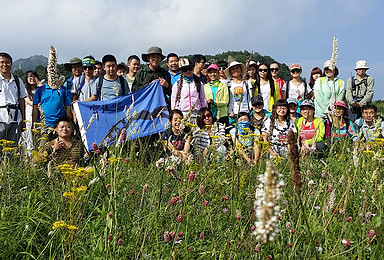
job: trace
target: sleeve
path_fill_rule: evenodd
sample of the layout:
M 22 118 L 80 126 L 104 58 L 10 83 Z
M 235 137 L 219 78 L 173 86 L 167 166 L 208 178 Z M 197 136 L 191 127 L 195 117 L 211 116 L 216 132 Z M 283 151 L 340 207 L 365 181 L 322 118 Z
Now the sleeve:
M 336 101 L 339 100 L 344 100 L 345 96 L 345 84 L 343 80 L 339 79 L 338 80 L 337 84 L 339 88 L 338 87 L 338 92 L 337 96 Z M 341 83 L 338 82 L 341 81 Z
M 286 83 L 284 83 L 284 85 L 282 87 L 281 91 L 286 91 Z
M 99 95 L 97 87 L 99 85 L 99 81 L 102 80 L 102 76 L 101 76 L 96 80 L 94 81 L 91 87 L 91 94 L 96 96 L 100 96 Z
M 81 76 L 73 80 L 73 85 L 71 90 L 69 91 L 73 94 L 77 94 L 77 93 L 79 86 Z
M 171 81 L 171 77 L 169 73 L 169 72 L 164 69 L 163 72 L 164 70 L 164 77 L 166 78 L 163 78 L 167 81 L 168 85 L 168 88 L 163 88 L 165 94 L 169 96 L 171 95 L 172 89 Z
M 227 85 L 224 83 L 219 84 L 222 86 L 223 93 L 222 100 L 216 101 L 217 106 L 219 107 L 223 107 L 228 105 L 229 101 L 229 94 Z
M 352 94 L 352 78 L 350 78 L 347 80 L 346 95 L 346 100 L 348 105 L 349 105 L 354 102 L 354 100 Z
M 130 92 L 128 84 L 125 78 L 123 78 L 124 86 L 124 90 L 125 96 L 129 94 Z
M 63 92 L 65 96 L 65 100 L 64 100 L 65 102 L 64 103 L 66 107 L 71 105 L 72 103 L 72 96 L 68 89 L 66 88 L 64 88 Z
M 323 140 L 325 133 L 325 127 L 324 123 L 322 119 L 319 119 L 318 122 L 319 122 L 316 129 L 316 142 L 321 142 Z
M 20 97 L 18 98 L 26 98 L 27 96 L 27 94 L 25 86 L 22 80 L 19 78 L 20 90 Z
M 199 92 L 200 106 L 201 108 L 206 107 L 208 107 L 207 101 L 205 95 L 204 86 L 202 82 L 201 81 L 200 94 Z
M 176 99 L 178 84 L 179 80 L 175 82 L 172 87 L 171 98 L 171 107 L 172 111 L 174 109 L 176 109 Z
M 269 131 L 270 127 L 271 119 L 269 118 L 266 120 L 265 121 L 261 130 L 261 131 L 266 133 L 269 134 L 271 133 Z
M 321 89 L 321 77 L 315 81 L 314 90 L 315 102 L 323 111 L 327 111 L 328 108 L 326 106 L 323 101 L 323 97 Z
M 374 93 L 374 79 L 372 77 L 368 77 L 367 81 L 367 85 L 368 84 L 366 93 L 363 98 L 360 102 L 363 106 L 364 105 L 372 101 Z
M 42 86 L 38 88 L 37 89 L 33 97 L 33 105 L 38 105 L 40 102 L 40 97 L 41 89 L 45 88 L 45 85 Z

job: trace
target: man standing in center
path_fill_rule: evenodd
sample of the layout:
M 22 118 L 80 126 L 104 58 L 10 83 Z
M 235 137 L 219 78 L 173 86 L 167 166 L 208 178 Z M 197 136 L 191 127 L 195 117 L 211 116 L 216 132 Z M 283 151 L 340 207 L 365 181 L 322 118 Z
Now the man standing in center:
M 163 88 L 164 95 L 167 103 L 170 104 L 170 100 L 169 96 L 171 95 L 171 78 L 168 72 L 164 68 L 160 67 L 160 62 L 166 57 L 162 53 L 162 48 L 154 46 L 148 49 L 147 54 L 142 54 L 142 59 L 144 62 L 148 62 L 148 64 L 139 70 L 135 77 L 135 80 L 132 86 L 132 92 L 138 91 L 153 82 L 159 79 L 160 84 Z

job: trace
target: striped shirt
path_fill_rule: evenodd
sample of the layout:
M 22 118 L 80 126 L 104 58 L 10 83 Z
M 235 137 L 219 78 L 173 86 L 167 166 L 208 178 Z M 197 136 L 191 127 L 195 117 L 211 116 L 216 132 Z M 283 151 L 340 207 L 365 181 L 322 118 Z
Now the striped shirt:
M 217 123 L 212 126 L 213 130 L 212 135 L 210 135 L 206 129 L 196 129 L 193 134 L 194 145 L 196 149 L 196 150 L 201 152 L 210 145 L 215 143 L 218 148 L 221 145 L 225 142 L 225 129 L 224 125 L 220 123 Z
M 84 152 L 83 145 L 81 141 L 74 138 L 70 139 L 72 144 L 70 147 L 66 148 L 63 147 L 53 152 L 52 145 L 58 142 L 58 138 L 55 139 L 49 142 L 44 145 L 43 150 L 48 152 L 48 160 L 53 160 L 55 164 L 59 165 L 62 164 L 78 165 L 83 157 L 84 156 Z

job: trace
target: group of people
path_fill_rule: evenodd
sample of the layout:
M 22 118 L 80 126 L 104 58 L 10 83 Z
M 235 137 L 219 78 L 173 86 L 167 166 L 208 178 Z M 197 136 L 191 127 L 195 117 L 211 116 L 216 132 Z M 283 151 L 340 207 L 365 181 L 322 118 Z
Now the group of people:
M 302 70 L 300 64 L 292 64 L 290 68 L 291 80 L 285 81 L 279 77 L 280 64 L 276 62 L 269 64 L 251 61 L 246 64 L 237 61 L 209 63 L 203 55 L 198 54 L 189 59 L 180 57 L 174 53 L 163 55 L 161 48 L 154 46 L 140 57 L 146 64 L 142 67 L 139 56 L 133 55 L 128 58 L 126 66 L 120 65 L 112 54 L 105 55 L 100 62 L 90 55 L 80 59 L 75 57 L 65 64 L 65 69 L 72 72 L 72 76 L 59 88 L 54 88 L 48 77 L 46 82 L 41 81 L 35 71 L 26 72 L 25 87 L 22 80 L 11 73 L 12 59 L 8 53 L 0 53 L 1 88 L 0 93 L 0 138 L 19 142 L 23 127 L 28 130 L 23 133 L 23 141 L 27 149 L 33 149 L 30 130 L 43 114 L 46 125 L 56 129 L 55 141 L 46 149 L 55 152 L 61 149 L 69 149 L 74 142 L 59 136 L 59 125 L 69 121 L 62 117 L 68 117 L 76 123 L 76 117 L 72 110 L 72 104 L 79 101 L 83 102 L 113 99 L 140 90 L 155 81 L 159 81 L 170 112 L 169 119 L 171 127 L 162 134 L 162 139 L 166 141 L 169 154 L 186 160 L 191 153 L 205 159 L 216 155 L 222 159 L 231 147 L 235 148 L 249 165 L 256 163 L 262 154 L 264 144 L 269 143 L 266 148 L 271 156 L 285 156 L 287 152 L 287 135 L 290 130 L 297 134 L 302 153 L 320 152 L 327 148 L 327 138 L 332 137 L 338 139 L 350 137 L 356 144 L 382 136 L 383 126 L 381 118 L 377 116 L 377 108 L 371 104 L 374 91 L 374 79 L 365 73 L 369 68 L 366 61 L 357 61 L 355 67 L 356 75 L 348 79 L 346 85 L 338 76 L 338 68 L 330 60 L 324 63 L 323 70 L 317 67 L 312 69 L 308 85 L 301 76 Z M 165 58 L 168 71 L 160 65 Z

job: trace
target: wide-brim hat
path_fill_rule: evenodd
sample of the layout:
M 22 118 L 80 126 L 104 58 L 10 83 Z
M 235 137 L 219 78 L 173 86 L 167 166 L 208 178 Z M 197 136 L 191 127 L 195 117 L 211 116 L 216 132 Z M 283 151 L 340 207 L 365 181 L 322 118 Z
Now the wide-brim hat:
M 145 62 L 149 62 L 149 55 L 154 54 L 160 54 L 161 56 L 161 60 L 165 59 L 166 57 L 162 54 L 162 50 L 161 48 L 156 46 L 153 46 L 148 49 L 147 54 L 142 54 L 142 60 Z
M 237 65 L 240 65 L 241 67 L 241 76 L 243 77 L 245 76 L 247 72 L 246 70 L 246 66 L 243 64 L 239 62 L 235 61 L 231 62 L 229 66 L 228 65 L 228 69 L 227 67 L 224 72 L 226 77 L 229 79 L 233 77 L 232 76 L 230 72 L 231 67 L 233 67 Z
M 315 106 L 313 101 L 311 100 L 307 100 L 309 99 L 305 100 L 301 103 L 300 108 L 304 107 L 305 106 L 312 107 L 310 108 L 315 109 Z
M 69 63 L 65 63 L 64 66 L 65 70 L 68 71 L 72 71 L 72 65 L 80 64 L 80 65 L 82 64 L 82 60 L 80 58 L 76 57 L 73 58 L 69 60 L 71 61 Z
M 367 62 L 364 60 L 360 60 L 356 62 L 356 65 L 355 70 L 360 69 L 369 69 L 368 65 L 367 67 Z

